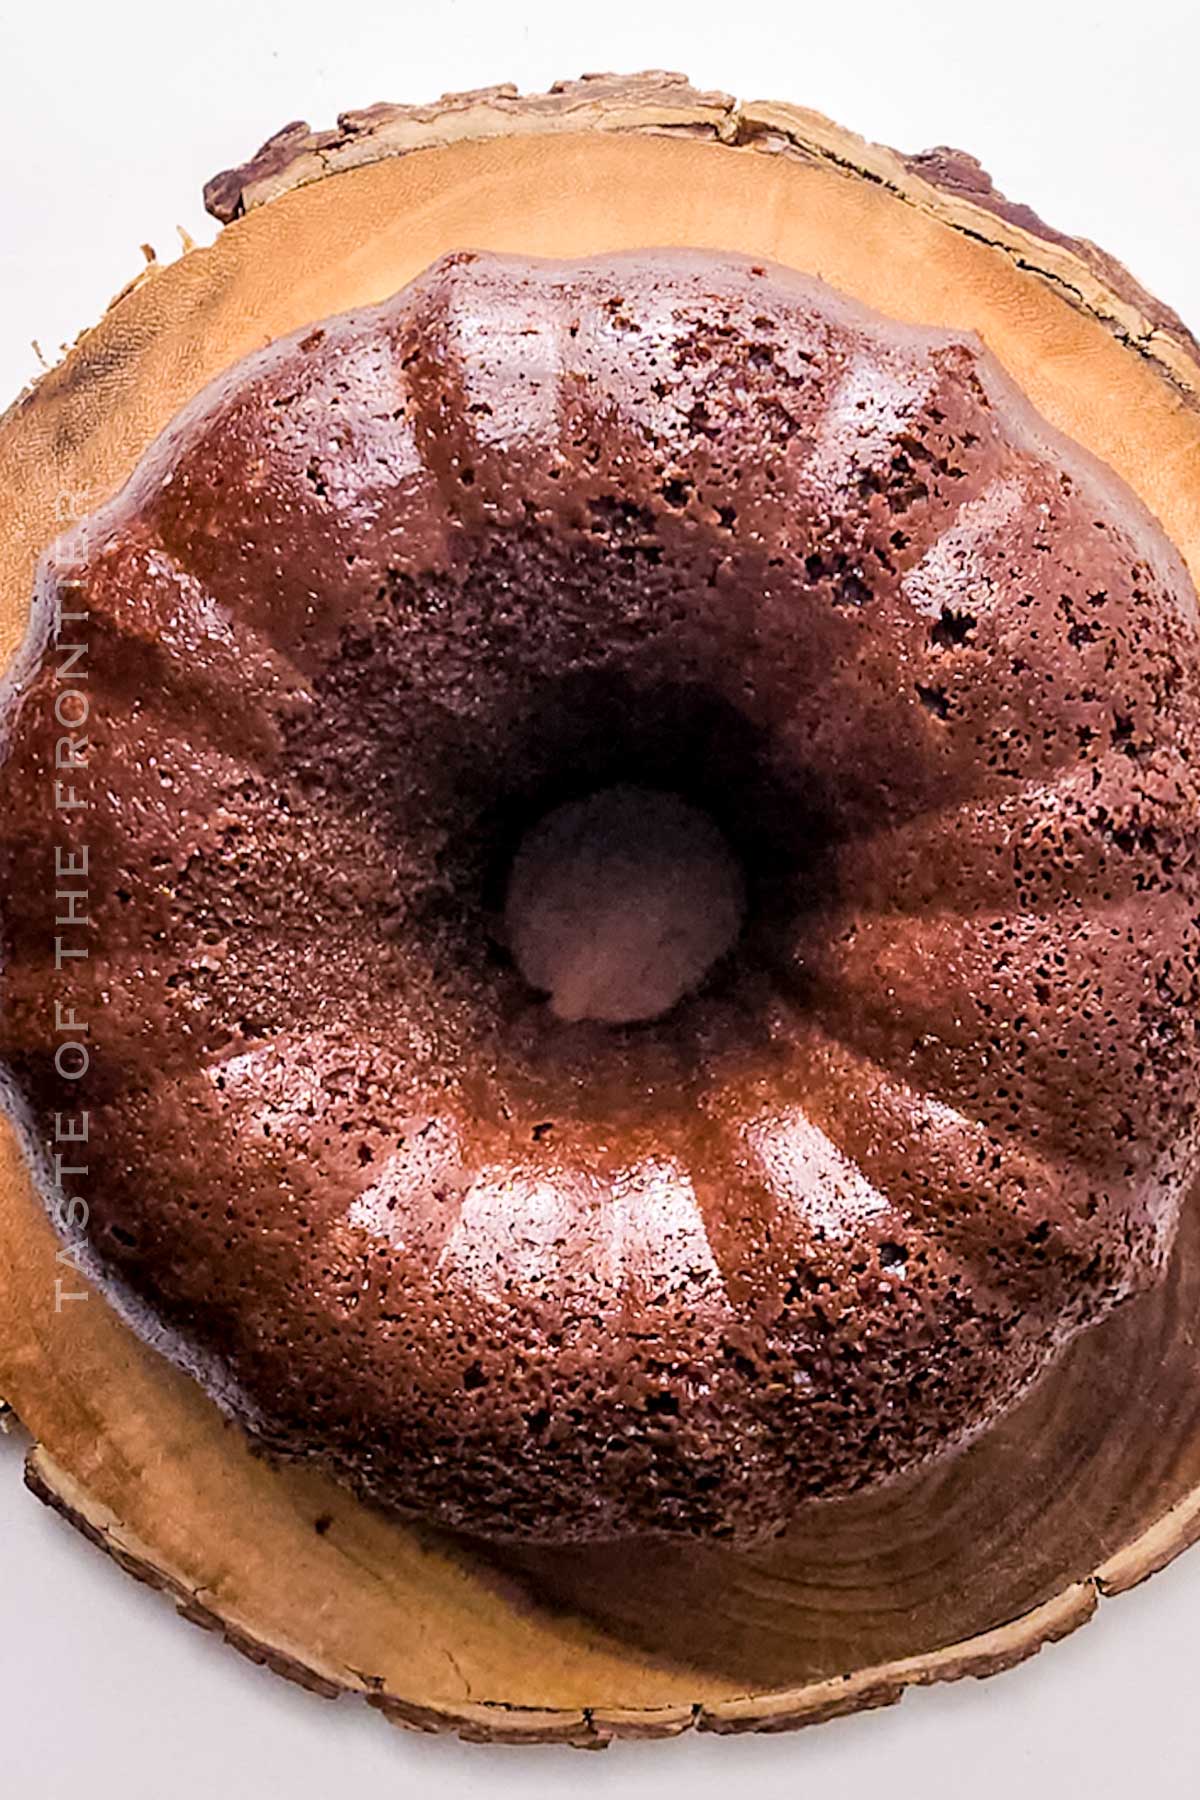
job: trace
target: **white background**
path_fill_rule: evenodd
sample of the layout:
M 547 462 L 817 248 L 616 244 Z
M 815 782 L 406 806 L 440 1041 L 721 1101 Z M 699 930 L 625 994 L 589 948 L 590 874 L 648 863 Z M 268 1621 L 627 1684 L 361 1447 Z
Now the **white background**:
M 1118 254 L 1151 289 L 1200 326 L 1200 147 L 1196 79 L 1200 26 L 1195 0 L 1114 6 L 1110 0 L 887 0 L 638 6 L 502 5 L 474 0 L 369 5 L 350 0 L 202 0 L 13 6 L 0 0 L 0 406 L 38 370 L 34 339 L 50 361 L 139 266 L 142 241 L 175 255 L 179 224 L 200 241 L 212 235 L 199 201 L 202 182 L 290 118 L 328 125 L 338 110 L 382 99 L 429 100 L 441 92 L 512 79 L 528 89 L 589 69 L 683 68 L 699 85 L 804 102 L 875 138 L 911 151 L 944 141 L 975 151 L 1007 193 Z M 1200 1789 L 1200 1550 L 1140 1592 L 1109 1603 L 1086 1631 L 999 1680 L 908 1696 L 902 1708 L 792 1737 L 617 1746 L 598 1758 L 564 1750 L 503 1751 L 403 1736 L 352 1702 L 321 1703 L 252 1668 L 141 1590 L 27 1497 L 20 1485 L 20 1444 L 0 1441 L 0 1793 L 13 1799 L 236 1800 L 345 1793 L 352 1783 L 384 1795 L 494 1796 L 720 1794 L 739 1783 L 766 1795 L 1011 1796 L 1195 1795 Z

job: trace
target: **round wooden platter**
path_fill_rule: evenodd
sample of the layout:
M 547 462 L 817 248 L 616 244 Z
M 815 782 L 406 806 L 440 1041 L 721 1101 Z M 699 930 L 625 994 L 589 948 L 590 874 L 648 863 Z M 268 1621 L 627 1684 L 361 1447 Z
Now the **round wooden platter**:
M 575 1549 L 499 1549 L 386 1519 L 314 1473 L 257 1459 L 193 1384 L 140 1344 L 97 1294 L 55 1310 L 56 1243 L 9 1135 L 0 1154 L 0 1392 L 31 1435 L 28 1484 L 129 1569 L 251 1656 L 327 1695 L 353 1690 L 402 1724 L 498 1740 L 602 1744 L 613 1736 L 793 1726 L 897 1699 L 908 1685 L 1003 1669 L 1088 1620 L 1099 1602 L 1163 1566 L 1200 1532 L 1200 1203 L 1190 1206 L 1167 1284 L 1082 1340 L 1021 1408 L 968 1452 L 893 1490 L 811 1509 L 784 1541 L 750 1554 L 655 1542 Z M 289 126 L 248 165 L 209 184 L 209 207 L 228 223 L 213 246 L 146 269 L 75 348 L 0 420 L 0 658 L 23 634 L 34 561 L 57 531 L 118 488 L 147 444 L 203 383 L 243 354 L 302 324 L 390 294 L 446 249 L 471 246 L 559 256 L 656 244 L 730 248 L 811 271 L 894 316 L 976 329 L 1045 414 L 1116 468 L 1159 516 L 1200 581 L 1200 349 L 1180 322 L 1094 247 L 1064 238 L 996 194 L 972 160 L 946 150 L 904 159 L 792 107 L 695 93 L 678 77 L 593 78 L 524 100 L 509 88 L 345 116 L 326 134 Z

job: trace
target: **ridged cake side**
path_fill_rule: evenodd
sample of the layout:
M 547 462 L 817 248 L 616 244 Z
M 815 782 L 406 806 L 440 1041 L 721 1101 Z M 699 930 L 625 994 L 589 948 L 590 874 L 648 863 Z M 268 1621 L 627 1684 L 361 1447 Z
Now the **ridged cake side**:
M 62 1093 L 53 1065 L 55 1004 L 89 1008 L 92 1064 L 75 1097 L 91 1113 L 89 1257 L 110 1291 L 270 1445 L 321 1458 L 381 1500 L 488 1533 L 570 1538 L 657 1528 L 748 1539 L 779 1529 L 800 1500 L 890 1478 L 978 1430 L 1025 1389 L 1069 1336 L 1161 1273 L 1195 1155 L 1197 600 L 1156 524 L 1113 477 L 1040 422 L 975 342 L 884 322 L 811 281 L 732 258 L 648 253 L 569 266 L 455 255 L 382 307 L 326 323 L 242 365 L 188 409 L 89 534 L 72 601 L 86 609 L 92 708 L 82 823 L 47 805 L 57 745 L 55 559 L 7 722 L 3 889 L 12 895 L 0 1046 L 43 1143 Z M 681 792 L 717 818 L 747 871 L 750 917 L 738 951 L 660 1024 L 626 1029 L 561 1023 L 525 988 L 500 942 L 501 874 L 524 825 L 566 796 L 628 780 Z M 88 844 L 93 940 L 87 965 L 53 969 L 55 853 Z

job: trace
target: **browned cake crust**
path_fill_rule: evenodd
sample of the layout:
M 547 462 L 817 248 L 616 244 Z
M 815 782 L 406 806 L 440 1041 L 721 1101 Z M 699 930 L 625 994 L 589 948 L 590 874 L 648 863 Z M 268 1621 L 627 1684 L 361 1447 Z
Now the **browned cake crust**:
M 1161 1273 L 1195 1159 L 1197 599 L 1158 526 L 1113 476 L 1042 423 L 973 340 L 890 324 L 803 278 L 728 257 L 647 253 L 572 266 L 455 254 L 385 305 L 312 328 L 241 365 L 188 409 L 78 546 L 49 557 L 30 646 L 10 693 L 0 889 L 12 895 L 0 1041 L 37 1145 L 50 1146 L 55 1005 L 92 1005 L 90 1255 L 110 1295 L 268 1445 L 322 1459 L 376 1498 L 473 1530 L 568 1539 L 655 1528 L 749 1539 L 779 1529 L 803 1497 L 844 1493 L 910 1468 L 989 1423 L 1075 1333 Z M 680 792 L 715 818 L 741 857 L 751 906 L 738 950 L 664 1020 L 632 1029 L 561 1023 L 524 986 L 498 938 L 504 874 L 523 829 L 561 799 L 623 781 Z M 73 827 L 49 811 L 61 571 L 82 553 L 68 595 L 90 615 L 89 852 L 95 951 L 83 971 L 52 968 L 55 867 Z

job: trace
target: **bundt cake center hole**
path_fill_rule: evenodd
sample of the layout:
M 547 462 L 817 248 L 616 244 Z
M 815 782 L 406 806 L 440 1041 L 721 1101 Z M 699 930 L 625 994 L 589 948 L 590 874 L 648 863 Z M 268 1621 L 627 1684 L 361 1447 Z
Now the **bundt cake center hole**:
M 523 835 L 510 872 L 505 909 L 508 942 L 520 972 L 531 987 L 548 996 L 551 1009 L 562 1020 L 624 1024 L 658 1019 L 701 984 L 707 972 L 736 944 L 745 911 L 745 886 L 741 869 L 722 832 L 705 812 L 675 793 L 619 784 L 552 808 Z

